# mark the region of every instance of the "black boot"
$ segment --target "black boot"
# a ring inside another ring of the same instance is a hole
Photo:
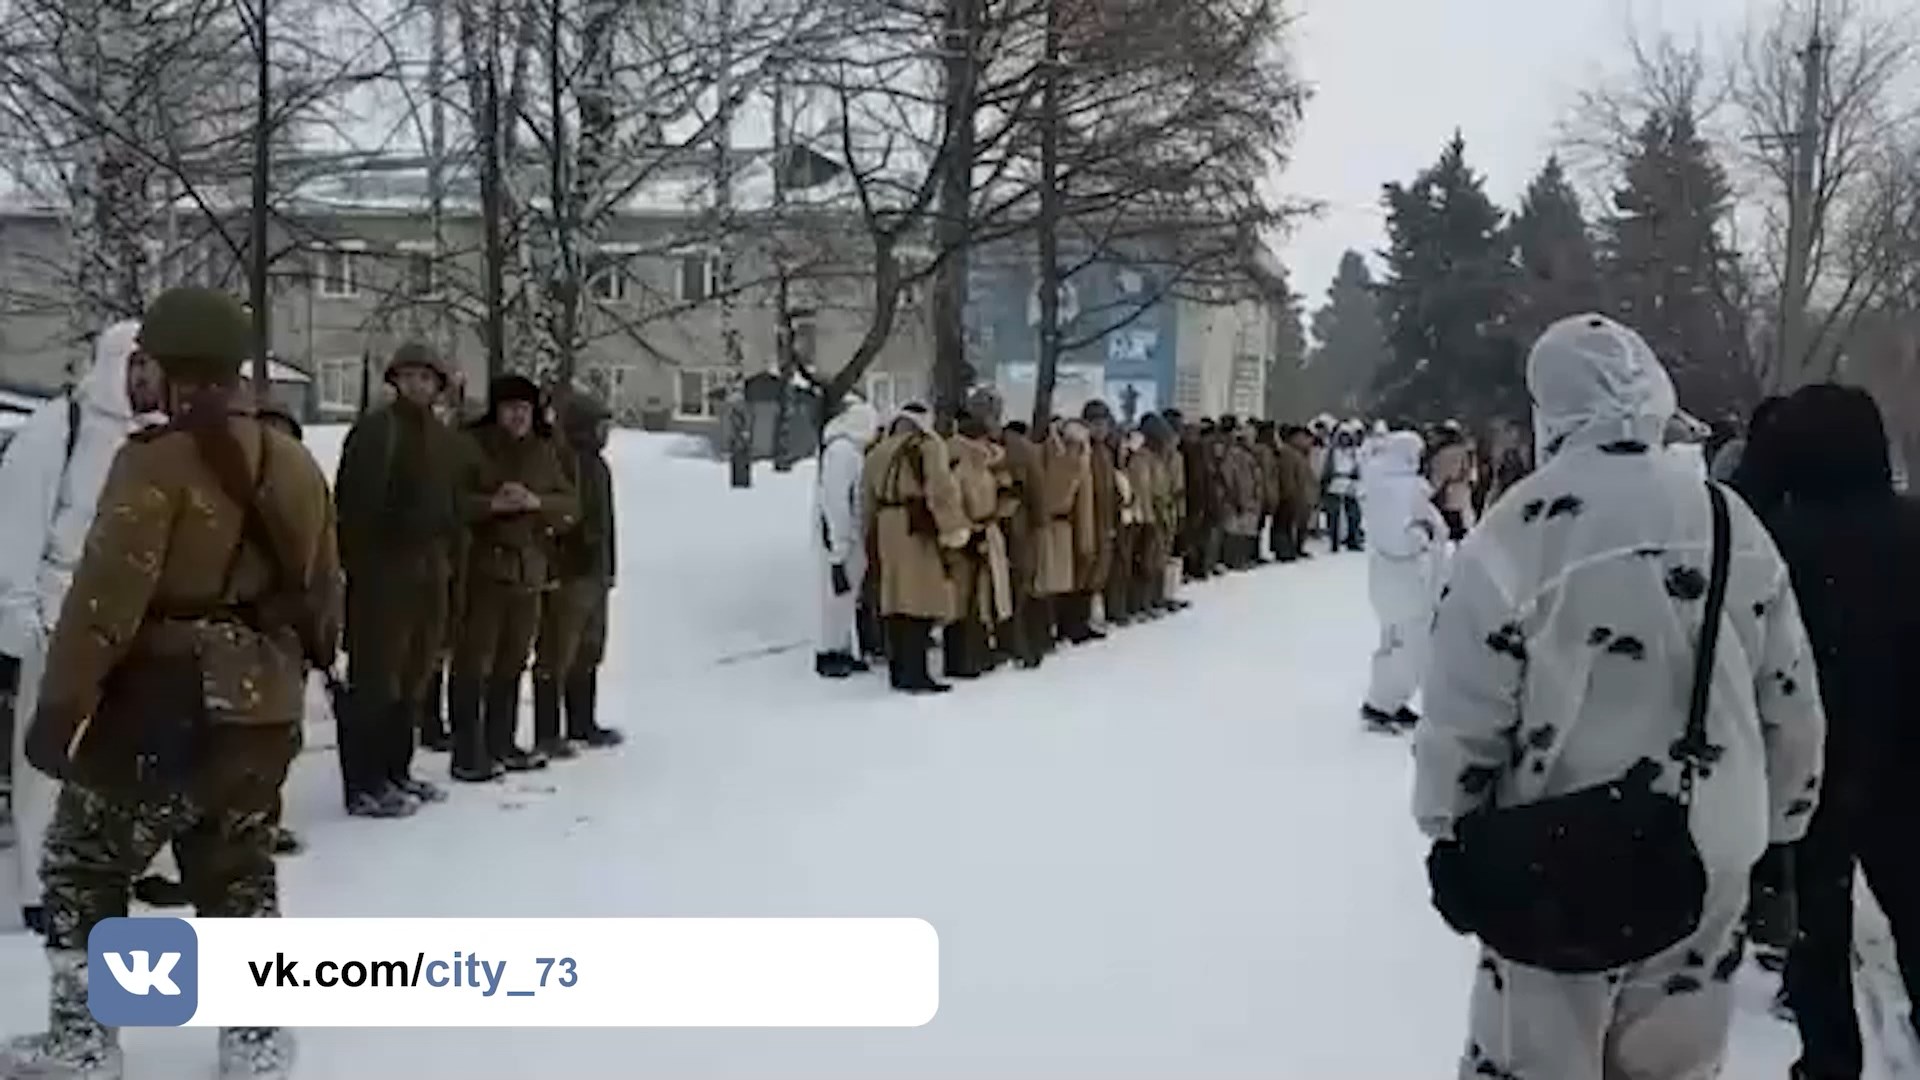
[[[418,743],[419,748],[431,752],[447,752],[451,746],[445,718],[445,688],[444,667],[436,667],[429,679],[425,694],[425,700],[419,716],[420,732]]]
[[[928,666],[928,656],[930,645],[931,621],[906,617],[887,618],[889,666],[893,688],[910,694],[936,694],[950,691],[951,687],[937,682],[931,677]]]
[[[597,667],[576,668],[565,684],[565,706],[567,738],[596,749],[616,747],[624,743],[624,736],[619,730],[602,727],[597,720]]]
[[[482,686],[470,680],[456,679],[450,682],[448,689],[448,708],[452,757],[451,772],[453,779],[463,782],[488,782],[498,778],[505,772],[494,760],[489,751],[483,717]]]
[[[22,907],[22,922],[25,929],[30,933],[44,938],[47,928],[47,922],[45,908],[40,905],[36,904]]]
[[[951,623],[944,629],[942,637],[943,665],[944,675],[951,680],[970,680],[979,678],[983,674],[981,661],[975,649],[975,636],[970,622]]]
[[[815,670],[818,676],[829,679],[845,679],[854,675],[853,658],[850,654],[836,652],[816,653]]]
[[[487,749],[490,757],[508,772],[525,772],[546,768],[547,759],[537,751],[523,750],[517,742],[520,672],[507,676],[496,676],[487,687],[485,706],[485,722]]]
[[[553,760],[567,760],[577,756],[577,752],[561,733],[561,709],[560,688],[551,675],[535,673],[533,686],[535,750]]]

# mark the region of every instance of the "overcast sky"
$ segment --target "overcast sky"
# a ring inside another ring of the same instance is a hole
[[[1327,203],[1323,218],[1302,225],[1282,249],[1297,290],[1307,295],[1309,310],[1319,306],[1344,249],[1355,248],[1373,256],[1385,243],[1380,187],[1390,180],[1406,181],[1435,160],[1456,126],[1465,134],[1470,162],[1488,178],[1489,193],[1509,209],[1555,143],[1556,127],[1579,89],[1619,62],[1628,25],[1661,26],[1683,38],[1723,44],[1739,34],[1759,0],[1617,0],[1296,0],[1305,7],[1298,30],[1297,59],[1315,90],[1282,190]]]

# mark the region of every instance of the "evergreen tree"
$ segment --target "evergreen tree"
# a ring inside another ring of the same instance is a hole
[[[1387,184],[1384,200],[1389,212],[1389,277],[1381,291],[1392,352],[1391,362],[1376,377],[1379,412],[1392,419],[1429,421],[1455,416],[1476,425],[1494,417],[1517,415],[1527,406],[1514,315],[1517,276],[1504,214],[1485,194],[1483,179],[1467,165],[1464,138],[1457,133],[1438,161],[1408,185]]]
[[[1524,342],[1529,345],[1552,323],[1567,317],[1605,308],[1595,247],[1578,195],[1569,183],[1558,157],[1551,157],[1531,183],[1511,228],[1517,252],[1520,276],[1516,320]]]
[[[1738,259],[1722,233],[1733,201],[1726,174],[1714,158],[1691,112],[1683,108],[1652,115],[1643,124],[1622,170],[1624,184],[1615,194],[1615,210],[1603,228],[1603,270],[1618,316],[1645,337],[1673,374],[1682,407],[1704,420],[1747,411],[1759,396],[1746,326],[1737,298],[1743,292]]]
[[[1313,315],[1312,328],[1316,344],[1308,366],[1311,412],[1331,411],[1343,417],[1361,414],[1371,408],[1374,380],[1388,361],[1389,353],[1376,287],[1363,255],[1349,249],[1343,257],[1327,295],[1327,303]]]

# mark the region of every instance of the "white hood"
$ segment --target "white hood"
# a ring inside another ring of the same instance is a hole
[[[96,340],[92,365],[75,389],[75,398],[88,407],[120,420],[131,421],[134,415],[127,389],[127,372],[139,329],[139,322],[125,321],[113,324],[102,331]]]
[[[844,410],[829,420],[822,434],[822,444],[826,445],[838,439],[850,439],[859,445],[864,446],[872,441],[879,427],[879,416],[872,406],[860,401],[855,401]]]
[[[1542,462],[1569,445],[1595,446],[1618,441],[1638,441],[1655,448],[1664,445],[1667,428],[1678,407],[1673,382],[1646,341],[1628,327],[1603,316],[1591,314],[1565,319],[1549,328],[1534,346],[1528,361],[1527,379],[1534,406],[1537,459]]]
[[[1403,430],[1379,437],[1364,472],[1362,497],[1365,532],[1375,551],[1393,558],[1409,558],[1427,551],[1440,535],[1434,524],[1438,515],[1431,502],[1431,488],[1420,469],[1425,446],[1421,435]]]

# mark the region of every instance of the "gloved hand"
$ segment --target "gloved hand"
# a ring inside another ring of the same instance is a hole
[[[835,596],[845,596],[853,590],[844,563],[836,563],[831,566],[831,585]]]
[[[1475,932],[1472,922],[1472,906],[1469,896],[1470,884],[1466,878],[1463,849],[1456,840],[1438,840],[1432,846],[1427,861],[1432,903],[1436,910],[1456,933],[1470,935]]]
[[[83,719],[61,705],[43,702],[36,710],[24,739],[24,757],[33,768],[54,779],[65,780],[71,767],[70,749]]]

